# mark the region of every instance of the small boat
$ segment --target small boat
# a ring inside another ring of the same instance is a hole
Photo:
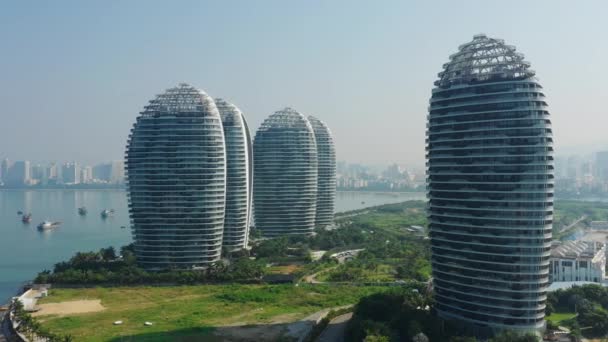
[[[109,217],[113,215],[114,211],[113,209],[107,210],[109,209],[106,209],[101,212],[101,217],[104,218],[104,219]]]
[[[27,213],[29,214],[24,214],[22,217],[22,222],[25,223],[30,223],[32,219],[31,214],[32,213]]]
[[[57,227],[62,223],[60,222],[56,222],[44,221],[37,226],[38,230],[42,231],[52,229]]]
[[[87,211],[86,207],[79,207],[78,210],[78,212],[80,216],[84,216],[86,215],[88,211]]]
[[[20,209],[18,212],[17,210],[17,215],[23,215],[23,213]]]

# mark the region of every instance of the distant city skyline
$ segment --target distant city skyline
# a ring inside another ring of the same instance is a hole
[[[297,108],[304,114],[322,117],[335,135],[337,160],[386,165],[387,160],[410,165],[424,165],[424,134],[428,100],[438,65],[445,63],[454,46],[480,32],[516,43],[534,63],[551,102],[556,148],[560,153],[579,153],[592,149],[608,149],[608,141],[604,133],[603,79],[608,75],[604,59],[608,52],[604,41],[606,2],[591,1],[580,4],[562,1],[515,1],[497,11],[481,1],[431,3],[391,1],[381,3],[341,1],[284,2],[280,1],[213,3],[186,0],[179,5],[158,1],[111,2],[54,4],[18,2],[4,4],[0,13],[0,30],[3,40],[0,87],[0,154],[14,160],[76,160],[90,164],[98,160],[122,160],[129,126],[151,94],[163,93],[167,85],[188,82],[207,90],[209,94],[236,103],[248,116],[250,128],[253,133],[267,115],[287,105]],[[526,25],[514,25],[513,18]]]
[[[18,188],[25,187],[43,187],[70,186],[87,184],[90,185],[111,185],[109,186],[122,185],[124,182],[124,162],[119,160],[96,163],[94,165],[82,164],[76,161],[62,162],[50,161],[52,162],[33,162],[27,159],[17,160],[11,160],[4,157],[0,163],[0,187]]]

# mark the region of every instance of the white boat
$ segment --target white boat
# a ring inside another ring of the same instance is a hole
[[[47,230],[55,228],[61,224],[61,222],[58,222],[44,221],[37,226],[38,230]]]
[[[106,209],[101,212],[101,217],[105,219],[106,218],[113,215],[114,211],[113,209],[107,210],[109,209]]]

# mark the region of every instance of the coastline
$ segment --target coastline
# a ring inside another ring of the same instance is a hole
[[[130,238],[119,237],[127,230],[111,229],[115,226],[125,225],[129,221],[126,217],[126,190],[122,188],[96,188],[90,189],[68,188],[0,188],[0,194],[5,194],[8,207],[4,209],[5,213],[3,217],[7,233],[13,236],[12,243],[5,242],[4,247],[9,249],[19,244],[23,238],[32,238],[30,244],[38,244],[45,245],[47,240],[62,244],[68,236],[64,234],[54,233],[41,234],[35,231],[28,236],[31,227],[23,226],[19,222],[11,223],[16,217],[14,213],[18,210],[31,211],[41,217],[55,217],[63,219],[64,224],[61,230],[76,234],[70,238],[72,243],[63,247],[71,250],[79,238],[87,239],[87,247],[80,247],[92,250],[111,245],[118,246]],[[407,201],[410,197],[423,198],[425,193],[418,192],[344,191],[338,191],[336,198],[336,213],[345,212],[388,203]],[[4,277],[0,276],[0,303],[9,302],[11,298],[21,292],[24,284],[35,277],[43,269],[52,267],[53,262],[46,262],[49,260],[57,262],[69,257],[57,251],[58,247],[47,249],[48,255],[46,261],[39,266],[40,258],[35,258],[27,263],[27,272],[20,268],[19,276]],[[120,214],[111,220],[104,221],[100,220],[94,214],[83,218],[73,213],[80,205],[85,205],[90,208],[115,208]],[[1,271],[12,273],[14,268],[9,256],[19,257],[24,249],[20,249],[14,253],[4,252],[5,258],[4,268],[0,262]],[[16,198],[18,202],[11,207],[10,198]],[[85,195],[88,191],[89,196],[79,196],[80,192]],[[65,196],[55,196],[63,193]],[[9,229],[15,229],[11,234]],[[97,237],[91,238],[92,233]],[[27,253],[36,252],[31,250]]]
[[[372,191],[364,190],[338,190],[336,197],[340,202],[348,204],[341,207],[338,204],[335,214],[339,216],[342,214],[389,203],[396,203],[410,200],[409,197],[417,197],[412,199],[426,201],[426,196],[425,192]],[[4,188],[0,188],[0,192],[13,193],[39,192],[43,196],[49,196],[48,193],[66,191],[69,201],[69,205],[77,206],[78,201],[72,200],[72,193],[77,193],[80,191],[91,191],[94,198],[98,196],[106,196],[107,193],[115,192],[116,194],[113,198],[123,198],[124,188],[97,188],[89,189],[67,188],[14,188],[10,189]],[[8,281],[5,283],[0,282],[0,304],[9,303],[12,297],[18,295],[23,292],[23,287],[29,283],[38,272],[42,271],[45,267],[39,267],[24,275],[24,277],[13,277],[13,280],[20,279],[20,283]],[[608,202],[608,198],[558,198],[557,201],[602,202]],[[101,235],[103,240],[106,241],[109,231],[102,227]],[[84,231],[80,224],[84,219],[77,217],[78,221],[77,224],[80,230]],[[6,270],[11,271],[11,264],[6,263]],[[107,247],[104,242],[99,246],[93,248]],[[110,221],[107,225],[120,225]],[[363,198],[359,199],[357,195],[362,195]],[[14,212],[10,212],[11,217],[14,216]],[[50,234],[46,238],[52,238]],[[109,244],[116,246],[114,242]],[[346,209],[351,206],[353,209]],[[36,198],[35,194],[32,198]]]

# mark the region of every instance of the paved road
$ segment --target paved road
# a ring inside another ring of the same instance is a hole
[[[317,339],[316,342],[344,342],[344,335],[348,322],[352,317],[352,313],[348,313],[343,315],[335,317],[333,320],[331,320],[326,328]]]
[[[311,275],[306,276],[303,281],[304,283],[317,284],[321,284],[326,283],[316,280],[316,278],[317,276],[322,273],[328,272],[338,267],[338,265],[325,269],[324,269]]]
[[[566,227],[560,230],[560,232],[566,231],[566,230],[570,229],[579,223],[587,218],[587,216],[585,215],[583,215],[580,217],[572,223]]]
[[[3,320],[5,312],[1,312],[0,315],[0,342],[5,342],[9,341],[10,331],[9,333],[8,326],[8,320]]]

